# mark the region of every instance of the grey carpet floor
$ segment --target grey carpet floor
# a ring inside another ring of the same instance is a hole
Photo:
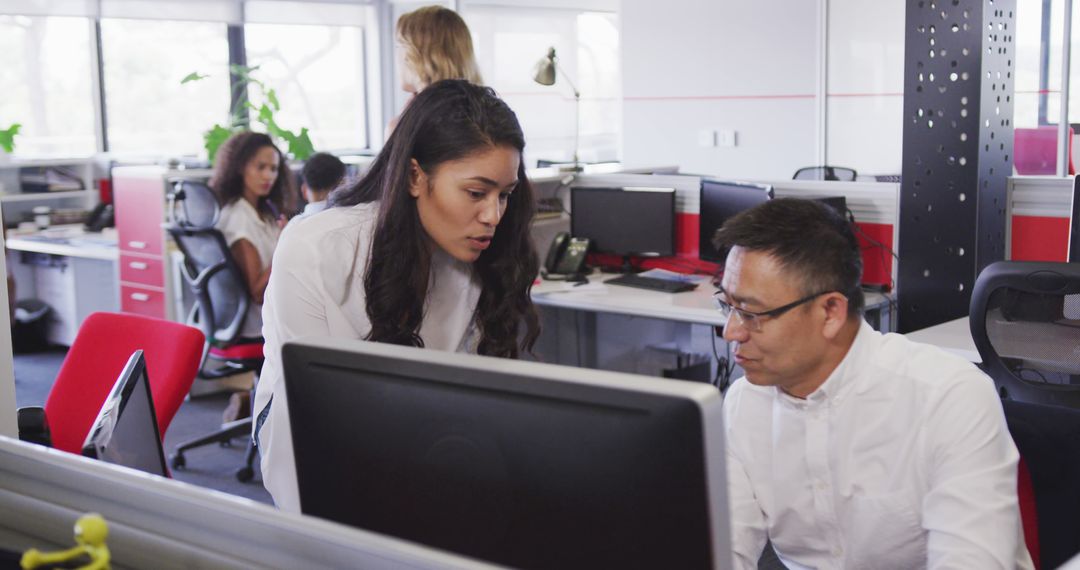
[[[209,488],[265,503],[273,503],[262,485],[257,460],[255,464],[255,479],[243,484],[235,478],[235,472],[242,464],[245,451],[245,442],[238,438],[228,448],[213,444],[186,452],[186,468],[173,470],[174,479],[195,485]],[[14,354],[14,364],[17,407],[43,405],[66,353],[66,348],[60,347],[41,352]],[[167,455],[178,443],[206,435],[220,426],[222,413],[228,401],[228,394],[217,394],[188,400],[183,403],[166,432],[165,447]]]

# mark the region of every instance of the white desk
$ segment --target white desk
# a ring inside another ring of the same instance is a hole
[[[590,283],[583,285],[558,281],[542,281],[532,289],[532,299],[536,305],[593,312],[610,313],[688,323],[721,326],[725,324],[712,298],[715,288],[705,278],[695,290],[673,294],[615,285],[603,285],[604,281],[614,278],[616,274],[595,274],[590,277]]]
[[[38,298],[53,308],[46,335],[51,343],[71,345],[83,320],[94,311],[119,311],[118,251],[115,231],[88,234],[80,224],[53,227],[43,231],[22,232],[12,231],[6,235],[6,248],[11,251],[50,256],[30,263],[19,263],[20,255],[9,259],[8,267],[16,282],[17,299]]]
[[[910,340],[936,346],[977,364],[981,363],[981,359],[970,332],[969,317],[963,317],[958,319],[906,334]]]
[[[661,369],[670,368],[678,353],[714,359],[713,351],[725,353],[724,341],[714,337],[725,323],[712,298],[715,289],[705,277],[695,290],[673,294],[602,283],[616,275],[594,273],[586,286],[559,281],[542,281],[533,287],[532,300],[540,309],[544,331],[537,345],[537,354],[544,361],[570,365],[652,375],[659,375]],[[867,292],[866,307],[886,315],[889,311],[889,299],[880,293]],[[893,320],[885,316],[877,320],[886,326]]]
[[[115,230],[109,229],[100,233],[86,232],[81,224],[52,227],[42,231],[20,232],[16,230],[7,234],[6,247],[12,250],[32,252],[80,258],[113,261],[118,260],[117,238]]]

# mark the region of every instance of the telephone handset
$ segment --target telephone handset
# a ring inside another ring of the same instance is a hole
[[[88,216],[84,226],[86,232],[101,232],[104,228],[115,226],[114,215],[114,205],[105,203],[98,203]]]
[[[568,232],[561,232],[554,237],[548,251],[543,269],[543,275],[546,279],[555,280],[580,280],[584,279],[583,273],[586,257],[590,244],[588,238],[578,238],[570,236]]]

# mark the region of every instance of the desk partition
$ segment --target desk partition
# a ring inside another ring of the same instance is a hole
[[[1067,261],[1070,211],[1074,177],[1042,176],[1019,176],[1010,178],[1007,191],[1006,259],[1021,261]]]
[[[73,544],[72,529],[77,516],[92,511],[102,514],[109,523],[109,545],[116,568],[489,568],[485,564],[425,547],[311,517],[282,512],[256,502],[6,438],[0,437],[0,528],[0,547],[10,550],[70,548]]]

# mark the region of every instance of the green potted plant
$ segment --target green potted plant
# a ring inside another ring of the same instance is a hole
[[[0,129],[0,151],[0,161],[4,161],[14,151],[15,137],[19,132],[21,128],[21,124],[15,123],[4,129]]]
[[[248,99],[244,105],[235,109],[226,125],[215,124],[203,134],[204,147],[212,164],[217,150],[232,134],[249,128],[248,113],[250,109],[256,112],[255,120],[264,126],[266,133],[284,143],[287,153],[297,160],[304,160],[315,152],[306,127],[302,127],[298,133],[282,127],[275,121],[274,113],[280,110],[280,105],[275,91],[253,75],[260,66],[249,67],[232,64],[229,71],[239,79],[234,85],[234,91],[238,92],[247,89]],[[181,84],[205,79],[208,75],[192,72],[181,80]]]

